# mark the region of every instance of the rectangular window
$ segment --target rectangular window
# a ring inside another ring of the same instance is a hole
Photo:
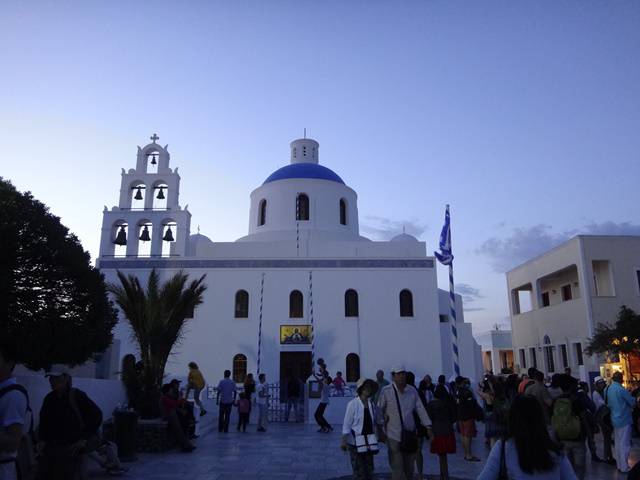
[[[544,350],[547,370],[550,374],[551,373],[555,372],[554,353],[554,347],[548,346],[550,347],[544,347]]]
[[[593,278],[594,284],[594,292],[595,296],[615,296],[612,274],[611,269],[610,261],[606,260],[593,260],[592,263]]]
[[[543,307],[547,307],[550,305],[550,301],[549,292],[543,292],[541,296],[542,304]]]
[[[519,349],[520,363],[521,368],[527,368],[526,355],[525,349]]]
[[[561,292],[562,296],[562,301],[568,301],[572,299],[572,294],[571,285],[569,284],[567,285],[562,286]]]
[[[535,347],[531,347],[530,350],[531,364],[533,368],[537,368],[537,364],[536,351]]]
[[[583,365],[583,358],[582,347],[581,343],[574,343],[577,362],[578,365]]]
[[[565,343],[560,345],[560,349],[562,364],[563,368],[567,368],[569,366],[568,363],[567,347]]]
[[[448,315],[439,315],[440,323],[445,323],[449,321],[449,319]]]

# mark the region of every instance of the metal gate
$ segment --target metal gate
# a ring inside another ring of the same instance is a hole
[[[303,387],[301,396],[296,403],[288,404],[286,396],[286,392],[280,388],[280,383],[272,383],[268,385],[269,400],[268,403],[268,418],[269,422],[304,422],[305,420],[305,393]],[[289,410],[289,414],[287,419],[287,410]],[[296,405],[297,407],[297,419],[296,416]]]

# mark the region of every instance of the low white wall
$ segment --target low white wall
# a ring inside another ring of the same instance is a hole
[[[107,380],[87,378],[73,378],[73,386],[83,391],[101,408],[104,420],[110,418],[115,407],[120,403],[126,403],[126,394],[123,386],[121,380]],[[34,420],[36,426],[39,422],[39,414],[44,398],[51,390],[48,379],[43,376],[37,375],[17,375],[18,382],[26,388],[29,394],[30,403],[34,414]]]

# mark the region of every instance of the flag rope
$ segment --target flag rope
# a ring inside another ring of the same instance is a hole
[[[258,342],[257,365],[257,374],[259,375],[261,372],[261,352],[262,330],[263,306],[263,301],[264,283],[265,273],[262,273],[261,278],[260,296],[259,317]]]
[[[311,354],[311,358],[312,370],[315,370],[315,344],[314,321],[313,295],[312,285],[313,287],[313,280],[312,271],[309,271],[309,306],[310,326]]]

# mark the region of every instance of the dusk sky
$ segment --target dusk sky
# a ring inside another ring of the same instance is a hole
[[[336,171],[358,194],[361,234],[382,241],[405,230],[426,242],[429,254],[436,248],[446,203],[451,204],[456,283],[466,299],[466,318],[478,333],[509,321],[504,271],[579,233],[640,234],[638,182],[640,178],[640,1],[564,1],[290,0],[156,2],[30,2],[7,0],[0,3],[0,175],[47,204],[80,239],[94,259],[98,250],[103,207],[117,204],[121,168],[134,168],[137,145],[145,145],[156,131],[182,176],[180,203],[193,213],[192,226],[215,241],[232,241],[248,233],[249,195],[270,173],[289,162],[289,142],[306,132],[320,143],[320,163]],[[439,285],[447,289],[446,270],[439,266]]]

